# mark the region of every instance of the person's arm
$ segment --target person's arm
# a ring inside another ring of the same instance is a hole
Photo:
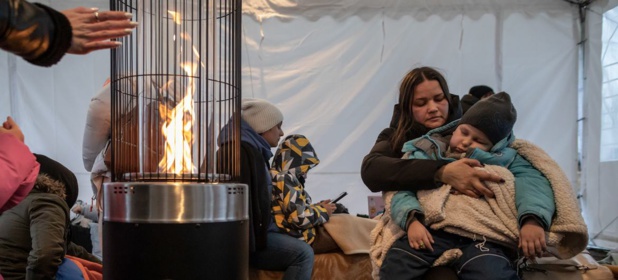
[[[275,213],[279,212],[283,214],[284,219],[282,223],[284,226],[299,230],[307,229],[327,222],[329,217],[325,208],[320,205],[309,203],[310,197],[300,185],[295,176],[287,173],[278,174],[272,179],[275,183],[273,187],[273,192],[274,198],[273,209]]]
[[[71,45],[72,30],[69,20],[59,12],[40,4],[33,4],[26,1],[18,0],[2,0],[0,3],[0,48],[15,54],[36,65],[43,66],[50,66],[58,62],[67,51]]]
[[[449,162],[443,161],[419,159],[401,159],[402,154],[395,153],[391,148],[390,138],[394,129],[388,128],[381,132],[375,144],[369,154],[364,157],[361,169],[361,177],[366,186],[373,192],[401,190],[408,190],[415,191],[425,189],[431,189],[439,186],[435,180],[436,172]]]
[[[513,173],[515,180],[515,201],[518,214],[518,221],[520,226],[529,218],[533,218],[537,220],[546,231],[549,230],[553,216],[555,212],[555,198],[550,183],[544,175],[525,159],[518,154],[508,169]]]
[[[26,279],[54,279],[65,253],[64,249],[65,243],[65,236],[68,208],[63,200],[56,195],[46,195],[32,200],[30,208],[30,233],[32,241],[32,248],[27,260],[26,275]]]
[[[410,223],[410,219],[415,216],[418,218],[422,215],[422,209],[420,204],[415,193],[410,191],[400,191],[395,194],[391,200],[391,217],[396,224],[399,225],[402,230],[407,231]]]
[[[68,255],[76,257],[92,262],[100,264],[102,264],[102,261],[93,255],[88,252],[85,248],[72,242],[69,242],[66,255]]]
[[[39,169],[39,164],[34,156],[23,142],[23,134],[15,122],[9,117],[5,123],[0,128],[0,179],[0,213],[18,204],[30,191],[34,185]]]
[[[48,67],[59,62],[65,53],[78,54],[85,54],[96,50],[113,48],[119,46],[120,42],[108,40],[127,36],[138,23],[128,21],[132,14],[119,11],[112,11],[98,12],[98,9],[80,7],[60,12],[41,4],[34,4],[21,0],[0,0],[0,48],[22,57],[32,64]]]
[[[97,157],[106,145],[111,136],[111,100],[110,85],[106,84],[97,95],[92,98],[89,107],[83,136],[82,157],[84,166],[87,171],[92,171],[93,165]]]

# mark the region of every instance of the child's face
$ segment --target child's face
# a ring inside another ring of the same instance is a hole
[[[484,133],[476,128],[468,124],[460,124],[454,132],[452,136],[449,144],[451,151],[459,153],[465,153],[469,149],[474,148],[478,148],[484,151],[489,151],[493,145]]]

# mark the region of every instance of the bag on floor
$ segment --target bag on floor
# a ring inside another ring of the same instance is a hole
[[[590,255],[586,250],[572,258],[564,260],[561,260],[554,257],[546,257],[538,258],[534,261],[522,261],[518,266],[519,273],[522,280],[553,280],[557,279],[564,280],[614,280],[612,272],[606,267],[598,264]]]

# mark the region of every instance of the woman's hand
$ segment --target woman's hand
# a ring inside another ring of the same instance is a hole
[[[537,257],[542,257],[543,252],[547,250],[545,239],[545,234],[544,230],[540,224],[533,218],[527,218],[524,222],[520,230],[520,238],[518,247],[523,251],[524,256],[528,258],[533,260]]]
[[[417,220],[413,220],[408,227],[407,234],[410,247],[414,248],[416,250],[422,250],[427,249],[433,251],[432,245],[430,245],[434,243],[432,236],[423,224]]]
[[[464,158],[450,163],[439,169],[436,176],[441,182],[451,185],[457,191],[468,196],[478,198],[483,195],[489,197],[494,197],[493,193],[482,181],[490,181],[498,183],[505,181],[497,175],[473,168],[482,166],[480,162],[474,159]]]
[[[0,133],[5,133],[10,134],[16,137],[22,142],[24,142],[24,136],[20,128],[14,120],[9,116],[7,119],[0,128]]]
[[[73,35],[71,45],[67,52],[73,54],[86,54],[95,50],[108,49],[117,47],[122,44],[117,41],[109,41],[112,39],[123,37],[131,33],[133,28],[137,26],[137,22],[131,22],[132,14],[119,11],[110,11],[98,12],[98,8],[91,8],[80,7],[62,11],[62,12],[68,19],[71,25]]]

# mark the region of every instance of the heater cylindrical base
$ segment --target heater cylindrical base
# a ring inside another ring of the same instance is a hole
[[[246,185],[229,183],[221,184],[209,184],[193,183],[189,184],[160,182],[156,183],[134,182],[136,183],[106,183],[103,188],[104,206],[103,233],[103,266],[105,279],[248,279],[249,247],[248,192]]]
[[[248,279],[248,237],[249,227],[247,221],[216,223],[162,224],[105,222],[103,227],[104,235],[103,249],[104,255],[104,273],[105,279]]]

